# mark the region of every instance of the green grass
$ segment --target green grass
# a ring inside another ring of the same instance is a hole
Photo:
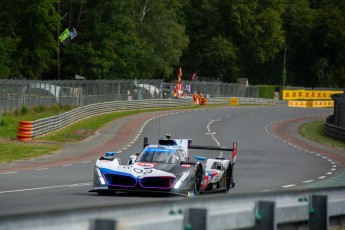
[[[25,107],[24,106],[21,110],[12,112],[13,113],[8,113],[1,115],[0,120],[0,137],[8,139],[16,139],[16,133],[17,135],[19,121],[32,121],[43,118],[60,114],[72,109],[72,107],[68,106],[56,106],[48,108],[49,107],[42,106],[38,106],[29,110]]]
[[[61,148],[61,144],[50,144],[20,143],[22,142],[10,143],[5,141],[1,141],[0,144],[0,163],[7,163],[18,160],[26,160],[44,155],[50,154],[55,151]]]
[[[39,140],[61,142],[73,142],[82,140],[91,135],[95,133],[95,131],[101,128],[107,124],[115,120],[123,117],[140,113],[159,111],[173,110],[180,109],[184,109],[199,108],[199,106],[189,106],[185,107],[177,108],[153,109],[132,110],[120,112],[116,112],[99,115],[84,119],[78,122],[72,124],[63,129],[56,131],[44,136],[36,138],[35,139]],[[214,107],[214,105],[206,106],[207,107]]]
[[[158,109],[152,110],[154,109],[148,109],[144,110],[139,110],[131,111],[117,112],[100,115],[91,117],[72,124],[63,129],[57,131],[47,135],[40,137],[34,139],[40,140],[60,142],[73,142],[82,140],[91,135],[95,133],[95,131],[101,128],[107,124],[119,118],[140,113],[152,111],[158,111]]]
[[[18,160],[25,160],[49,154],[61,148],[63,142],[72,142],[79,141],[93,134],[96,130],[113,121],[122,117],[135,114],[147,112],[156,111],[196,108],[200,106],[193,106],[177,108],[157,109],[147,109],[110,113],[88,118],[72,124],[65,128],[44,136],[34,138],[34,140],[29,142],[22,142],[15,140],[18,129],[18,125],[19,121],[33,121],[42,118],[57,115],[72,109],[68,107],[59,107],[49,108],[41,107],[35,108],[30,111],[24,108],[20,111],[16,111],[13,113],[5,114],[0,117],[0,163],[9,163]],[[42,143],[37,143],[38,141]]]
[[[315,121],[307,123],[303,125],[299,128],[299,132],[304,136],[314,141],[324,144],[328,146],[344,149],[345,149],[345,142],[332,137],[326,136],[323,132],[324,121],[322,120],[318,120],[320,121]]]

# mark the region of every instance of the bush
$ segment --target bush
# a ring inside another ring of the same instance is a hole
[[[259,88],[259,97],[261,98],[270,99],[274,99],[274,95],[276,87],[277,86],[271,85],[260,85]]]
[[[47,107],[43,105],[39,105],[32,108],[33,113],[34,112],[37,113],[41,113],[46,111],[47,109]]]
[[[19,113],[20,115],[24,115],[29,113],[29,109],[25,106],[24,106],[20,109]]]

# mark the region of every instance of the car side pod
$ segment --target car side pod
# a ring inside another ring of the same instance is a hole
[[[199,161],[206,162],[207,158],[202,156],[196,156],[192,157]]]

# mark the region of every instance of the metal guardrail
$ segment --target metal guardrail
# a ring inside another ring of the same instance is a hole
[[[32,122],[32,128],[30,128],[29,136],[25,136],[26,140],[31,138],[46,134],[50,132],[55,131],[72,123],[85,118],[88,117],[105,113],[120,111],[137,109],[178,107],[185,106],[193,105],[193,102],[191,98],[184,99],[158,99],[144,100],[122,101],[116,101],[100,103],[93,104],[77,108],[62,114],[45,118],[40,119]],[[239,104],[271,104],[273,105],[278,103],[277,100],[254,98],[239,98]],[[207,104],[230,104],[230,98],[208,98]]]
[[[235,97],[239,99],[238,100],[239,104],[246,104],[265,105],[270,105],[287,104],[287,101],[278,100],[272,99],[256,98],[242,97]],[[218,97],[216,98],[207,98],[207,104],[229,104],[230,102],[230,98],[232,97]]]
[[[187,106],[192,104],[191,100],[179,100],[175,99],[167,100],[151,99],[153,100],[122,101],[116,101],[108,102],[93,104],[77,108],[59,115],[40,119],[32,122],[32,137],[34,137],[48,133],[59,129],[79,120],[92,116],[112,112],[129,110],[136,109],[161,108],[169,108],[176,107]]]
[[[299,229],[324,230],[334,227],[344,225],[345,215],[345,187],[296,191],[269,192],[265,193],[236,195],[230,193],[226,194],[202,195],[198,197],[180,198],[173,198],[142,203],[113,205],[115,204],[70,209],[66,210],[48,211],[24,214],[19,214],[0,217],[0,229],[13,230],[32,230],[42,229],[59,230],[63,229],[76,230],[96,230],[145,229],[156,230],[160,229],[183,230],[189,229],[200,230],[246,229],[270,230],[281,229]]]

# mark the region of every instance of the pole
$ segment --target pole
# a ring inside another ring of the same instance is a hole
[[[57,79],[60,80],[60,45],[59,41],[60,31],[60,20],[58,21],[57,32]],[[60,17],[60,0],[57,0],[58,8],[58,13]]]
[[[286,50],[287,50],[285,47],[284,53],[283,68],[282,79],[282,83],[283,89],[285,88],[286,78]]]

